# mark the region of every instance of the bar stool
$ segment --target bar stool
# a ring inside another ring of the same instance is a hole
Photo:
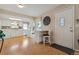
[[[46,44],[44,43],[49,43],[51,46],[51,43],[50,36],[43,36],[43,43]]]
[[[48,35],[43,35],[43,44],[48,43],[51,45],[51,38],[49,33],[46,34]]]

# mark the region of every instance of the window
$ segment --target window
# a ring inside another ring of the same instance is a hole
[[[41,31],[42,27],[42,22],[40,20],[38,23],[37,21],[36,27],[38,31]]]
[[[65,24],[65,20],[64,17],[60,17],[59,22],[59,24],[62,28]]]
[[[26,24],[23,24],[23,29],[26,29],[27,31],[28,26],[27,22]]]

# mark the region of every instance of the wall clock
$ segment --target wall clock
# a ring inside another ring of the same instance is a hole
[[[51,21],[51,18],[49,16],[45,16],[47,17],[44,17],[43,22],[44,25],[49,25]]]

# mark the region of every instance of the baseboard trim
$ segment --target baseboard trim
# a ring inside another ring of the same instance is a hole
[[[62,46],[57,44],[53,44],[50,46],[57,49],[70,55],[74,55],[75,52],[76,51],[67,47]]]

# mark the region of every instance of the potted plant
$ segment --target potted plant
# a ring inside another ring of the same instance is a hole
[[[1,43],[0,53],[1,51],[3,46],[4,40],[5,35],[1,29],[0,32],[0,39],[2,39],[2,45]]]

